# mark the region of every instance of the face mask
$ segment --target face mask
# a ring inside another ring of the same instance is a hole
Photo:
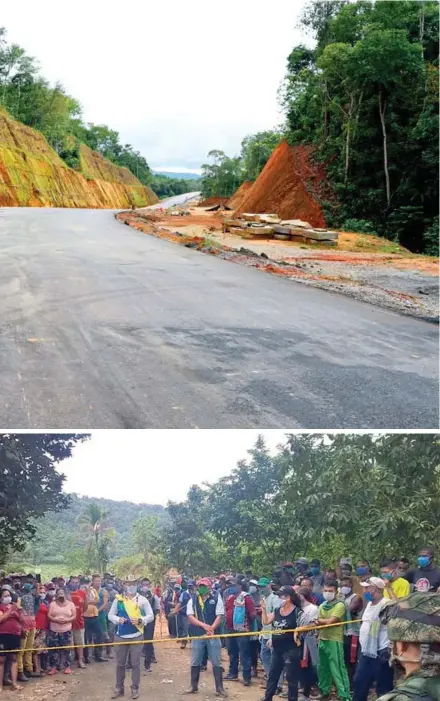
[[[419,556],[417,559],[417,563],[420,568],[423,568],[428,567],[431,561],[431,557],[427,556]]]
[[[149,588],[145,586],[144,586],[140,588],[140,592],[145,594],[149,592]]]
[[[231,586],[229,589],[231,595],[234,595],[238,593],[238,587],[236,586]]]
[[[77,584],[70,584],[69,587],[72,592],[76,592],[79,588],[79,585]]]
[[[40,600],[43,601],[46,599],[46,593],[40,593]]]
[[[402,568],[397,568],[396,571],[396,577],[404,577],[407,571],[408,570],[400,569]]]
[[[320,572],[320,567],[316,566],[312,566],[310,569],[311,573],[315,576],[319,574]]]
[[[264,587],[263,589],[262,587],[262,592],[265,597],[269,596],[272,592],[273,591],[269,588],[271,587]]]
[[[356,568],[356,574],[359,576],[363,576],[367,574],[368,574],[368,567],[364,566],[361,566]]]
[[[345,596],[349,595],[351,592],[352,591],[351,587],[341,587],[340,590],[341,593]]]
[[[64,595],[60,595],[57,597],[59,601],[63,602],[65,600],[65,596]]]
[[[367,602],[373,602],[374,600],[373,594],[370,592],[366,592],[365,591],[364,598]]]
[[[23,586],[23,590],[27,592],[30,592],[32,590],[33,586],[31,583],[25,583]]]
[[[393,577],[393,574],[391,573],[383,573],[385,574],[381,574],[382,579],[389,581],[391,581]]]
[[[209,589],[206,585],[202,585],[198,587],[198,591],[199,593],[202,597],[207,595],[209,593]]]
[[[335,598],[335,592],[331,591],[324,591],[323,594],[324,599],[329,602],[329,601],[333,601]]]
[[[10,596],[6,596],[2,598],[2,603],[6,605],[9,605],[11,603],[12,599],[12,597]]]
[[[127,594],[132,595],[136,594],[137,592],[137,587],[135,586],[127,586],[126,589]]]
[[[249,588],[249,593],[254,594],[257,592],[257,587],[255,585],[251,585]]]

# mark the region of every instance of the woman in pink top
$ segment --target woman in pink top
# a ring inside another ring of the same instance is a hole
[[[70,659],[70,649],[58,650],[51,650],[51,648],[62,646],[68,646],[72,644],[72,624],[76,617],[76,610],[74,605],[71,601],[67,600],[64,589],[58,588],[56,592],[55,600],[50,604],[48,613],[49,625],[49,629],[47,637],[47,642],[49,650],[49,675],[56,674],[57,670],[64,669],[64,674],[71,674]]]

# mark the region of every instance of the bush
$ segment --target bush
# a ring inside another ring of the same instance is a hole
[[[423,240],[424,238],[424,253],[428,255],[437,256],[439,255],[439,218],[437,215],[434,219],[431,225],[425,230]]]
[[[346,219],[343,225],[343,230],[349,232],[371,234],[376,234],[376,230],[373,222],[368,220],[358,219]]]

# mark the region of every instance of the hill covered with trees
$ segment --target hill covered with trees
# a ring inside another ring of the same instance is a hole
[[[41,132],[58,155],[71,169],[80,170],[82,144],[97,152],[117,166],[129,169],[143,185],[150,187],[160,198],[188,191],[188,184],[183,180],[175,178],[166,178],[154,175],[146,159],[130,144],[123,144],[117,131],[106,125],[89,123],[84,122],[82,106],[79,99],[70,95],[60,82],[52,86],[41,73],[37,59],[29,55],[23,47],[7,42],[7,29],[0,27],[0,107],[7,111],[13,118],[32,128]]]
[[[329,225],[347,230],[379,234],[396,241],[415,252],[438,254],[438,135],[439,2],[428,0],[354,0],[316,0],[307,4],[301,18],[301,29],[314,39],[313,49],[303,44],[293,47],[287,59],[287,72],[278,96],[286,118],[280,133],[292,146],[303,144],[313,145],[315,158],[325,165],[328,179],[340,203],[336,208],[323,200]],[[228,196],[244,181],[251,179],[242,148],[239,158],[231,158],[216,150],[209,153],[213,162],[204,166],[202,187],[205,194]],[[268,158],[260,158],[256,175],[262,170]],[[266,131],[264,141],[270,144],[273,134]]]

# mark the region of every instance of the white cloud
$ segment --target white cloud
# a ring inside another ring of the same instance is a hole
[[[247,450],[252,448],[258,435],[263,434],[269,449],[273,450],[284,441],[285,432],[277,430],[163,430],[93,430],[91,439],[75,447],[73,457],[60,463],[58,470],[66,475],[65,491],[93,497],[132,501],[137,503],[166,504],[168,500],[183,500],[190,485],[214,481],[230,472],[239,460],[247,457]]]
[[[238,151],[243,137],[254,131],[273,127],[281,121],[277,101],[277,89],[284,75],[287,56],[294,45],[305,40],[295,27],[304,1],[293,3],[289,0],[272,0],[269,8],[252,0],[224,0],[216,6],[200,0],[171,0],[156,3],[132,0],[114,6],[106,0],[77,0],[74,9],[64,11],[57,0],[22,1],[3,5],[1,23],[7,28],[9,40],[20,44],[40,61],[43,74],[52,81],[60,80],[69,92],[81,101],[87,121],[106,124],[118,130],[124,143],[132,143],[155,168],[157,164],[179,167],[199,168],[211,148],[219,148],[232,155]]]

